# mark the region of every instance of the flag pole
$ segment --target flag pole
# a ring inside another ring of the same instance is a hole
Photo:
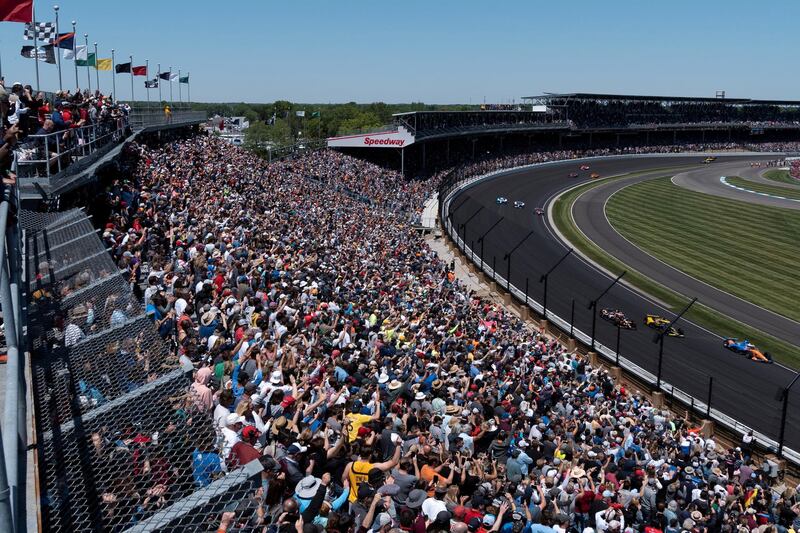
[[[88,61],[89,50],[88,45],[88,33],[83,34],[85,38],[85,42],[87,57],[87,65],[86,63],[87,69],[87,85],[90,95],[91,93],[91,79],[89,66]]]
[[[145,85],[146,89],[147,101],[147,106],[149,109],[150,105],[149,90],[150,88],[146,81]],[[148,82],[149,80],[149,59],[146,59],[146,73],[145,77]]]
[[[161,86],[160,81],[161,81],[160,74],[160,64],[158,64],[157,81],[158,79],[157,84],[159,92],[159,107],[160,107],[162,100],[161,90]]]
[[[182,102],[182,97],[181,78],[181,71],[179,68],[179,85],[178,83],[179,89],[179,103]]]
[[[111,48],[112,58],[112,71],[113,69],[112,76],[112,103],[116,98],[117,102],[119,99],[116,92],[116,87],[115,82],[116,74],[115,53],[115,49]],[[97,62],[97,57],[96,60]]]
[[[39,61],[38,40],[37,36],[38,32],[38,27],[36,21],[35,10],[35,6],[32,6],[32,23],[33,31],[34,51],[36,83],[37,92],[41,91],[40,90],[39,67],[38,63]]]
[[[187,99],[188,103],[191,103],[190,92],[190,72],[187,72]]]
[[[100,91],[99,76],[99,72],[98,63],[99,59],[98,54],[98,49],[97,42],[94,42],[95,56],[95,64],[94,66],[96,70],[96,83],[97,91]]]
[[[63,90],[62,81],[61,54],[59,49],[61,44],[58,42],[59,36],[59,5],[54,5],[55,16],[56,38],[56,48],[58,73],[59,83],[59,91]],[[73,40],[74,43],[74,37]]]
[[[73,57],[75,73],[75,82],[76,92],[79,92],[78,67],[77,64],[77,49],[76,51],[77,43],[77,34],[75,34],[76,28],[76,22],[74,19],[72,22],[72,29],[74,34],[73,41]]]
[[[133,106],[134,98],[134,86],[133,65],[133,60],[132,56],[133,55],[129,56],[130,63],[130,67],[131,89],[131,106]]]
[[[172,66],[170,66],[169,69],[169,73],[170,93],[170,104],[174,105],[173,95],[172,80]]]

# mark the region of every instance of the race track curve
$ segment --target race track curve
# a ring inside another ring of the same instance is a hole
[[[459,193],[449,205],[453,223],[472,250],[481,253],[480,237],[490,230],[483,243],[483,259],[505,277],[509,266],[504,254],[519,245],[511,257],[510,282],[520,288],[529,287],[528,296],[542,303],[543,287],[538,278],[566,252],[566,247],[557,237],[544,216],[534,215],[533,208],[545,206],[557,193],[588,179],[588,172],[597,172],[604,176],[661,169],[660,176],[681,171],[691,167],[699,167],[702,157],[695,155],[678,157],[649,156],[645,157],[592,159],[589,163],[592,168],[576,179],[567,178],[568,173],[576,171],[579,163],[568,161],[509,171],[476,183]],[[691,323],[683,323],[686,337],[682,339],[666,338],[664,345],[663,379],[697,398],[705,399],[708,391],[709,377],[713,376],[713,407],[775,440],[780,428],[780,403],[776,398],[777,389],[786,385],[795,376],[791,370],[776,364],[769,365],[752,362],[723,348],[720,338]],[[549,276],[548,309],[569,321],[574,298],[575,328],[591,333],[592,314],[586,305],[609,285],[611,278],[573,253]],[[669,314],[666,309],[630,287],[618,284],[603,297],[597,307],[624,308],[640,325],[638,330],[622,332],[620,350],[622,355],[653,374],[657,372],[658,346],[653,342],[653,331],[641,326],[645,313]],[[800,409],[790,409],[786,432],[786,446],[800,451]],[[597,339],[613,349],[616,344],[616,328],[597,317]],[[790,392],[789,405],[800,406],[800,388]],[[725,160],[751,160],[752,156],[728,156]],[[512,205],[517,199],[526,202],[524,209],[515,209]],[[498,206],[496,199],[499,195],[508,198],[508,204]],[[532,231],[530,237],[520,243]]]
[[[612,256],[641,273],[687,297],[695,296],[705,305],[746,324],[791,343],[800,346],[800,323],[714,287],[683,272],[652,256],[622,236],[611,224],[605,214],[606,203],[613,194],[630,185],[658,177],[664,177],[664,172],[611,181],[590,189],[576,200],[573,207],[573,217],[576,224],[589,239]],[[699,192],[767,205],[772,205],[781,200],[741,191],[725,185],[719,181],[720,172],[735,171],[730,175],[741,175],[742,163],[725,163],[712,165],[676,174],[671,181],[677,184]],[[800,202],[791,202],[796,209],[800,209]]]
[[[749,178],[760,173],[746,165],[739,163],[725,161],[708,165],[703,168],[677,174],[672,178],[673,183],[677,185],[693,191],[741,201],[745,201],[761,205],[794,209],[800,209],[800,201],[788,199],[783,199],[741,190],[727,185],[721,182],[720,178],[726,176],[740,176]],[[780,184],[761,178],[770,185],[780,185]]]

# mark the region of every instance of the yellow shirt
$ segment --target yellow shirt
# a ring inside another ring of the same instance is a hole
[[[349,441],[352,442],[356,440],[358,436],[358,430],[366,423],[370,422],[372,419],[372,415],[367,415],[352,413],[346,415],[346,417],[349,422]]]
[[[350,475],[349,473],[350,491],[348,500],[356,503],[359,484],[368,482],[368,476],[369,472],[373,467],[372,463],[361,461],[354,461],[351,466]]]

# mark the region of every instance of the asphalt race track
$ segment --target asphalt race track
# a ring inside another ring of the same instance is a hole
[[[648,157],[595,159],[589,162],[590,170],[580,172],[580,178],[568,178],[569,173],[578,171],[579,162],[569,161],[512,171],[477,183],[457,195],[449,206],[455,228],[469,221],[460,232],[471,249],[481,253],[480,237],[502,217],[502,221],[489,232],[483,243],[483,259],[505,277],[509,267],[504,255],[518,244],[529,232],[534,231],[512,254],[510,276],[512,284],[524,290],[528,281],[530,297],[541,303],[543,299],[543,287],[538,280],[566,251],[566,247],[557,237],[544,216],[536,216],[534,207],[544,207],[557,193],[587,180],[589,172],[597,172],[604,176],[656,169],[676,169],[671,172],[661,171],[659,175],[685,171],[689,166],[701,168],[701,155],[676,157]],[[776,364],[756,363],[723,348],[721,338],[693,324],[682,322],[686,338],[665,338],[662,379],[696,397],[705,400],[708,394],[709,377],[713,376],[712,407],[776,440],[780,429],[780,402],[776,397],[779,388],[786,386],[795,375],[791,370]],[[570,320],[571,302],[575,301],[575,327],[591,335],[592,313],[586,306],[613,281],[610,277],[573,253],[549,277],[548,308],[566,320]],[[653,341],[653,331],[642,324],[647,312],[670,316],[667,310],[629,287],[617,284],[598,302],[598,309],[605,307],[621,309],[640,326],[637,330],[622,330],[619,353],[653,374],[657,373],[658,347]],[[786,429],[786,446],[800,451],[800,408],[800,390],[794,388],[789,397],[789,416]],[[612,350],[616,345],[616,327],[597,317],[597,339]],[[735,156],[724,160],[764,160],[766,156],[757,157]],[[526,202],[524,209],[514,209],[513,204],[517,199]],[[497,196],[507,197],[508,204],[497,205]]]
[[[800,346],[800,323],[746,301],[686,274],[643,251],[618,233],[605,216],[605,206],[608,199],[616,192],[630,185],[654,178],[664,176],[664,172],[612,181],[591,189],[579,197],[574,204],[573,215],[576,224],[587,237],[601,248],[627,265],[656,281],[686,296],[697,296],[705,305],[781,339]],[[787,201],[763,196],[738,190],[721,183],[719,178],[727,172],[731,175],[741,175],[743,163],[714,164],[675,175],[672,181],[676,184],[698,192],[767,205],[783,206]],[[789,202],[796,209],[800,209],[800,202]],[[749,164],[745,165],[749,171]]]
[[[800,202],[794,200],[777,198],[740,190],[724,184],[720,181],[720,176],[739,176],[748,178],[761,173],[750,167],[735,163],[726,162],[714,163],[702,169],[689,172],[683,172],[675,175],[672,180],[675,184],[694,191],[757,204],[792,209],[800,209]],[[762,178],[768,185],[783,185]]]

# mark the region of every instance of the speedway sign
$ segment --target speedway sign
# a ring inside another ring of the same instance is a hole
[[[395,130],[365,134],[353,135],[328,138],[327,143],[328,147],[333,148],[403,148],[414,143],[415,139],[408,131],[401,127]]]

